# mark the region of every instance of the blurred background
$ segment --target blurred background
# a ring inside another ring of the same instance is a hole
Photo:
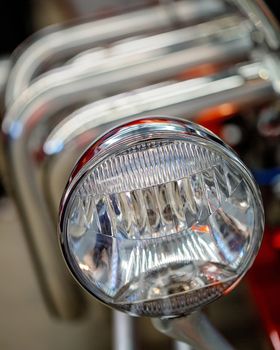
[[[264,350],[273,348],[280,349],[280,344],[278,334],[280,322],[279,286],[280,212],[279,206],[280,190],[280,178],[275,176],[280,164],[279,122],[280,104],[273,111],[264,109],[259,119],[259,111],[249,109],[238,114],[233,111],[224,112],[218,122],[214,122],[209,116],[200,120],[202,124],[216,132],[239,153],[241,157],[252,170],[262,188],[266,209],[266,238],[259,259],[247,278],[228,296],[208,307],[206,311],[212,321],[233,344],[238,349]],[[1,186],[0,215],[0,274],[1,278],[0,295],[0,349],[6,350],[29,349],[68,349],[112,349],[112,321],[109,309],[89,298],[89,304],[93,304],[86,319],[74,321],[62,321],[50,316],[45,306],[36,278],[18,215],[12,200],[8,197],[5,190]],[[124,0],[14,0],[0,3],[0,84],[2,103],[2,118],[4,113],[3,95],[11,63],[10,54],[32,34],[46,26],[93,16],[99,19],[127,6]],[[170,340],[153,329],[148,319],[137,319],[135,323],[134,340],[139,349],[168,349],[172,347]],[[268,0],[267,3],[276,17],[280,18],[279,0]],[[271,125],[275,131],[274,136],[269,132]],[[132,2],[128,6],[140,5]],[[260,280],[259,275],[267,277]],[[256,114],[260,121],[256,123]]]

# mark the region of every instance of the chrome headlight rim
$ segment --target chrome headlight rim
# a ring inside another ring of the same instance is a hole
[[[91,144],[78,161],[70,177],[60,205],[58,234],[63,255],[71,272],[74,277],[82,286],[87,291],[101,302],[111,307],[135,316],[142,316],[130,305],[115,303],[111,300],[102,298],[98,290],[82,272],[72,254],[67,237],[67,219],[72,207],[71,200],[75,195],[80,184],[90,171],[112,154],[121,153],[124,149],[129,149],[140,142],[144,142],[156,140],[186,141],[190,138],[200,144],[212,149],[227,159],[234,162],[244,177],[245,181],[254,195],[254,210],[259,211],[259,216],[256,216],[254,222],[254,232],[259,225],[262,233],[264,226],[264,212],[260,192],[253,177],[243,162],[237,156],[235,152],[218,137],[210,131],[199,125],[189,121],[182,119],[163,116],[149,116],[121,124],[105,133]],[[251,249],[238,272],[239,278],[229,283],[225,282],[222,293],[219,295],[211,297],[211,301],[204,303],[204,305],[211,302],[230,291],[241,279],[252,265],[260,246],[262,240],[262,236],[252,238],[254,242]],[[188,314],[196,309],[195,307],[184,312],[161,315],[167,318],[179,317]],[[160,299],[164,304],[165,300],[174,298],[174,296],[166,297]],[[147,316],[152,317],[158,317],[157,313],[153,314],[152,312]],[[203,288],[207,291],[207,286]],[[149,300],[150,304],[154,300]]]

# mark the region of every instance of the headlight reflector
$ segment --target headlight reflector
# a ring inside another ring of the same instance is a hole
[[[198,125],[181,120],[165,118],[146,118],[117,127],[92,144],[79,161],[71,177],[62,201],[60,219],[60,236],[64,254],[73,274],[89,292],[107,304],[134,315],[144,315],[152,317],[172,317],[186,314],[214,300],[230,288],[249,268],[258,250],[263,232],[263,211],[259,192],[249,172],[233,151],[214,135]]]

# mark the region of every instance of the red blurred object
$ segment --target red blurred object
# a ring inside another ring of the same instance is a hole
[[[280,350],[280,228],[272,229],[266,228],[261,248],[254,264],[247,276],[247,280],[249,283],[250,289],[255,301],[256,305],[265,328],[269,336],[273,349]]]
[[[251,269],[247,275],[247,281],[257,309],[266,332],[270,340],[271,348],[275,350],[280,350],[280,227],[274,228],[270,228],[266,227],[262,244],[255,262]],[[196,121],[201,125],[206,127],[221,137],[221,132],[224,121],[232,117],[236,112],[236,107],[230,104],[227,104],[207,110],[201,114]]]
[[[232,117],[236,114],[237,110],[237,109],[233,104],[229,103],[226,103],[215,107],[209,108],[200,113],[195,121],[199,124],[205,127],[221,137],[221,132],[224,121],[225,121]]]

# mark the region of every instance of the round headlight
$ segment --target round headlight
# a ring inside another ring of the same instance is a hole
[[[200,126],[183,120],[156,117],[142,119],[122,125],[112,130],[93,143],[79,160],[71,176],[62,200],[60,216],[60,240],[66,260],[77,280],[93,295],[110,306],[133,315],[156,317],[172,317],[186,314],[214,300],[229,290],[249,268],[259,248],[263,231],[264,215],[259,191],[249,171],[232,150],[213,134]]]

